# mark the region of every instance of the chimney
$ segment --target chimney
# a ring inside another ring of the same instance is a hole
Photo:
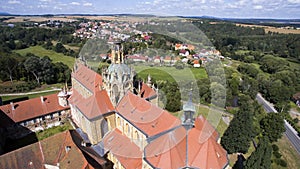
[[[10,102],[11,108],[12,110],[16,110],[15,109],[13,102]]]
[[[44,103],[44,97],[42,96],[40,96],[41,102]]]
[[[70,151],[71,150],[71,146],[65,146],[65,149],[66,153]]]

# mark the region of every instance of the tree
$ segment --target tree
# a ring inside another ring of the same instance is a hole
[[[168,111],[173,112],[179,111],[181,108],[181,97],[178,86],[175,82],[166,82],[162,88],[163,92],[166,93],[166,105],[165,107]]]
[[[57,43],[55,47],[55,51],[59,53],[65,53],[66,52],[66,48],[64,47],[62,43]]]
[[[39,74],[43,82],[47,83],[48,84],[54,83],[58,80],[56,78],[55,80],[55,75],[59,72],[55,72],[54,67],[53,69],[53,64],[51,60],[48,56],[44,56],[43,58],[40,58],[40,62],[41,68]]]
[[[285,130],[283,117],[279,114],[277,113],[268,113],[266,117],[265,117],[261,120],[260,125],[262,130],[262,134],[267,137],[269,138],[270,142],[274,142],[281,138],[282,134]]]
[[[39,57],[35,56],[30,56],[29,58],[25,60],[24,65],[25,69],[29,72],[32,73],[32,74],[35,78],[38,84],[40,84],[40,78],[39,73],[41,70],[41,66]]]
[[[271,162],[272,148],[270,145],[267,137],[263,137],[262,139],[261,137],[259,144],[257,148],[244,163],[244,169],[269,169],[271,165]]]
[[[71,72],[70,68],[66,65],[61,62],[60,62],[53,64],[54,71],[56,76],[55,77],[57,83],[59,83],[70,82]]]
[[[8,75],[11,82],[12,84],[13,82],[13,72],[16,68],[18,64],[18,62],[14,57],[8,56],[0,56],[0,72],[4,73]]]
[[[227,151],[230,154],[239,152],[240,153],[245,153],[247,152],[250,145],[251,138],[255,136],[255,132],[253,126],[253,114],[254,110],[252,104],[253,100],[251,100],[249,96],[243,96],[240,100],[240,109],[234,117],[226,131],[221,139],[221,144]]]

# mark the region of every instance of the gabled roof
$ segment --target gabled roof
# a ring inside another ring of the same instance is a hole
[[[27,100],[0,106],[0,111],[3,111],[0,113],[4,113],[14,121],[15,123],[24,121],[28,120],[42,116],[67,109],[69,109],[69,107],[63,107],[59,105],[58,100],[57,94],[53,94],[45,96],[44,96],[40,98],[35,98]]]
[[[22,168],[29,168],[44,169],[45,164],[56,166],[59,164],[59,168],[77,168],[79,169],[92,168],[88,163],[85,158],[81,152],[73,142],[69,131],[66,131],[53,136],[36,143],[29,145],[8,153],[0,156],[0,162],[1,160],[0,167],[1,169]]]
[[[84,65],[80,63],[76,63],[77,67],[72,73],[72,77],[74,78],[84,86],[92,92],[96,91],[94,90],[100,87],[99,86],[99,85],[102,86],[102,79],[101,75],[100,75],[87,67]]]
[[[95,94],[87,98],[85,98],[81,95],[75,90],[74,89],[72,95],[69,99],[70,103],[71,104],[75,106],[89,119],[93,119],[103,115],[114,110],[114,108],[112,104],[106,91],[107,90],[99,90],[94,93]]]
[[[148,136],[152,136],[172,128],[181,124],[181,121],[171,114],[165,110],[164,110],[140,97],[130,92],[127,92],[125,96],[121,99],[120,103],[117,106],[117,112],[137,128],[142,131],[142,132]]]
[[[113,154],[124,167],[124,168],[133,169],[138,169],[142,168],[142,153],[139,147],[134,143],[127,137],[124,135],[122,135],[121,131],[117,129],[114,129],[103,138],[103,142],[105,150],[108,151]]]
[[[142,98],[147,98],[145,99],[149,98],[157,96],[156,95],[156,91],[147,85],[148,84],[142,83],[141,88],[141,89],[140,93]]]
[[[195,125],[193,129],[188,130],[183,126],[174,129],[155,139],[148,144],[145,149],[145,157],[147,162],[151,165],[157,168],[182,168],[186,167],[206,169],[214,168],[215,169],[221,169],[227,166],[228,163],[227,154],[226,152],[217,142],[218,135],[214,128],[206,121],[204,117],[200,116],[195,120]]]

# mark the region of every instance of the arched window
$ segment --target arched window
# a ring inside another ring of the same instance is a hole
[[[127,122],[125,125],[125,130],[124,130],[126,135],[130,135],[130,127]]]
[[[138,131],[136,130],[135,129],[134,140],[135,138],[138,142],[140,140]]]

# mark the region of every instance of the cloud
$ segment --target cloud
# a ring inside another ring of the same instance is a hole
[[[288,2],[296,4],[296,3],[300,3],[300,0],[288,0]]]
[[[15,0],[9,0],[8,3],[11,4],[20,4],[22,2]]]
[[[72,2],[69,4],[74,5],[80,5],[80,3],[78,2]]]
[[[48,8],[48,6],[46,5],[39,5],[36,7],[41,8]]]
[[[266,0],[253,0],[252,2],[256,4],[264,2]]]
[[[254,7],[253,5],[253,9],[263,9],[263,6],[259,5],[255,5]]]
[[[88,2],[86,3],[84,3],[83,6],[92,6],[93,4]]]
[[[51,2],[53,0],[40,0],[38,1],[45,2]]]

